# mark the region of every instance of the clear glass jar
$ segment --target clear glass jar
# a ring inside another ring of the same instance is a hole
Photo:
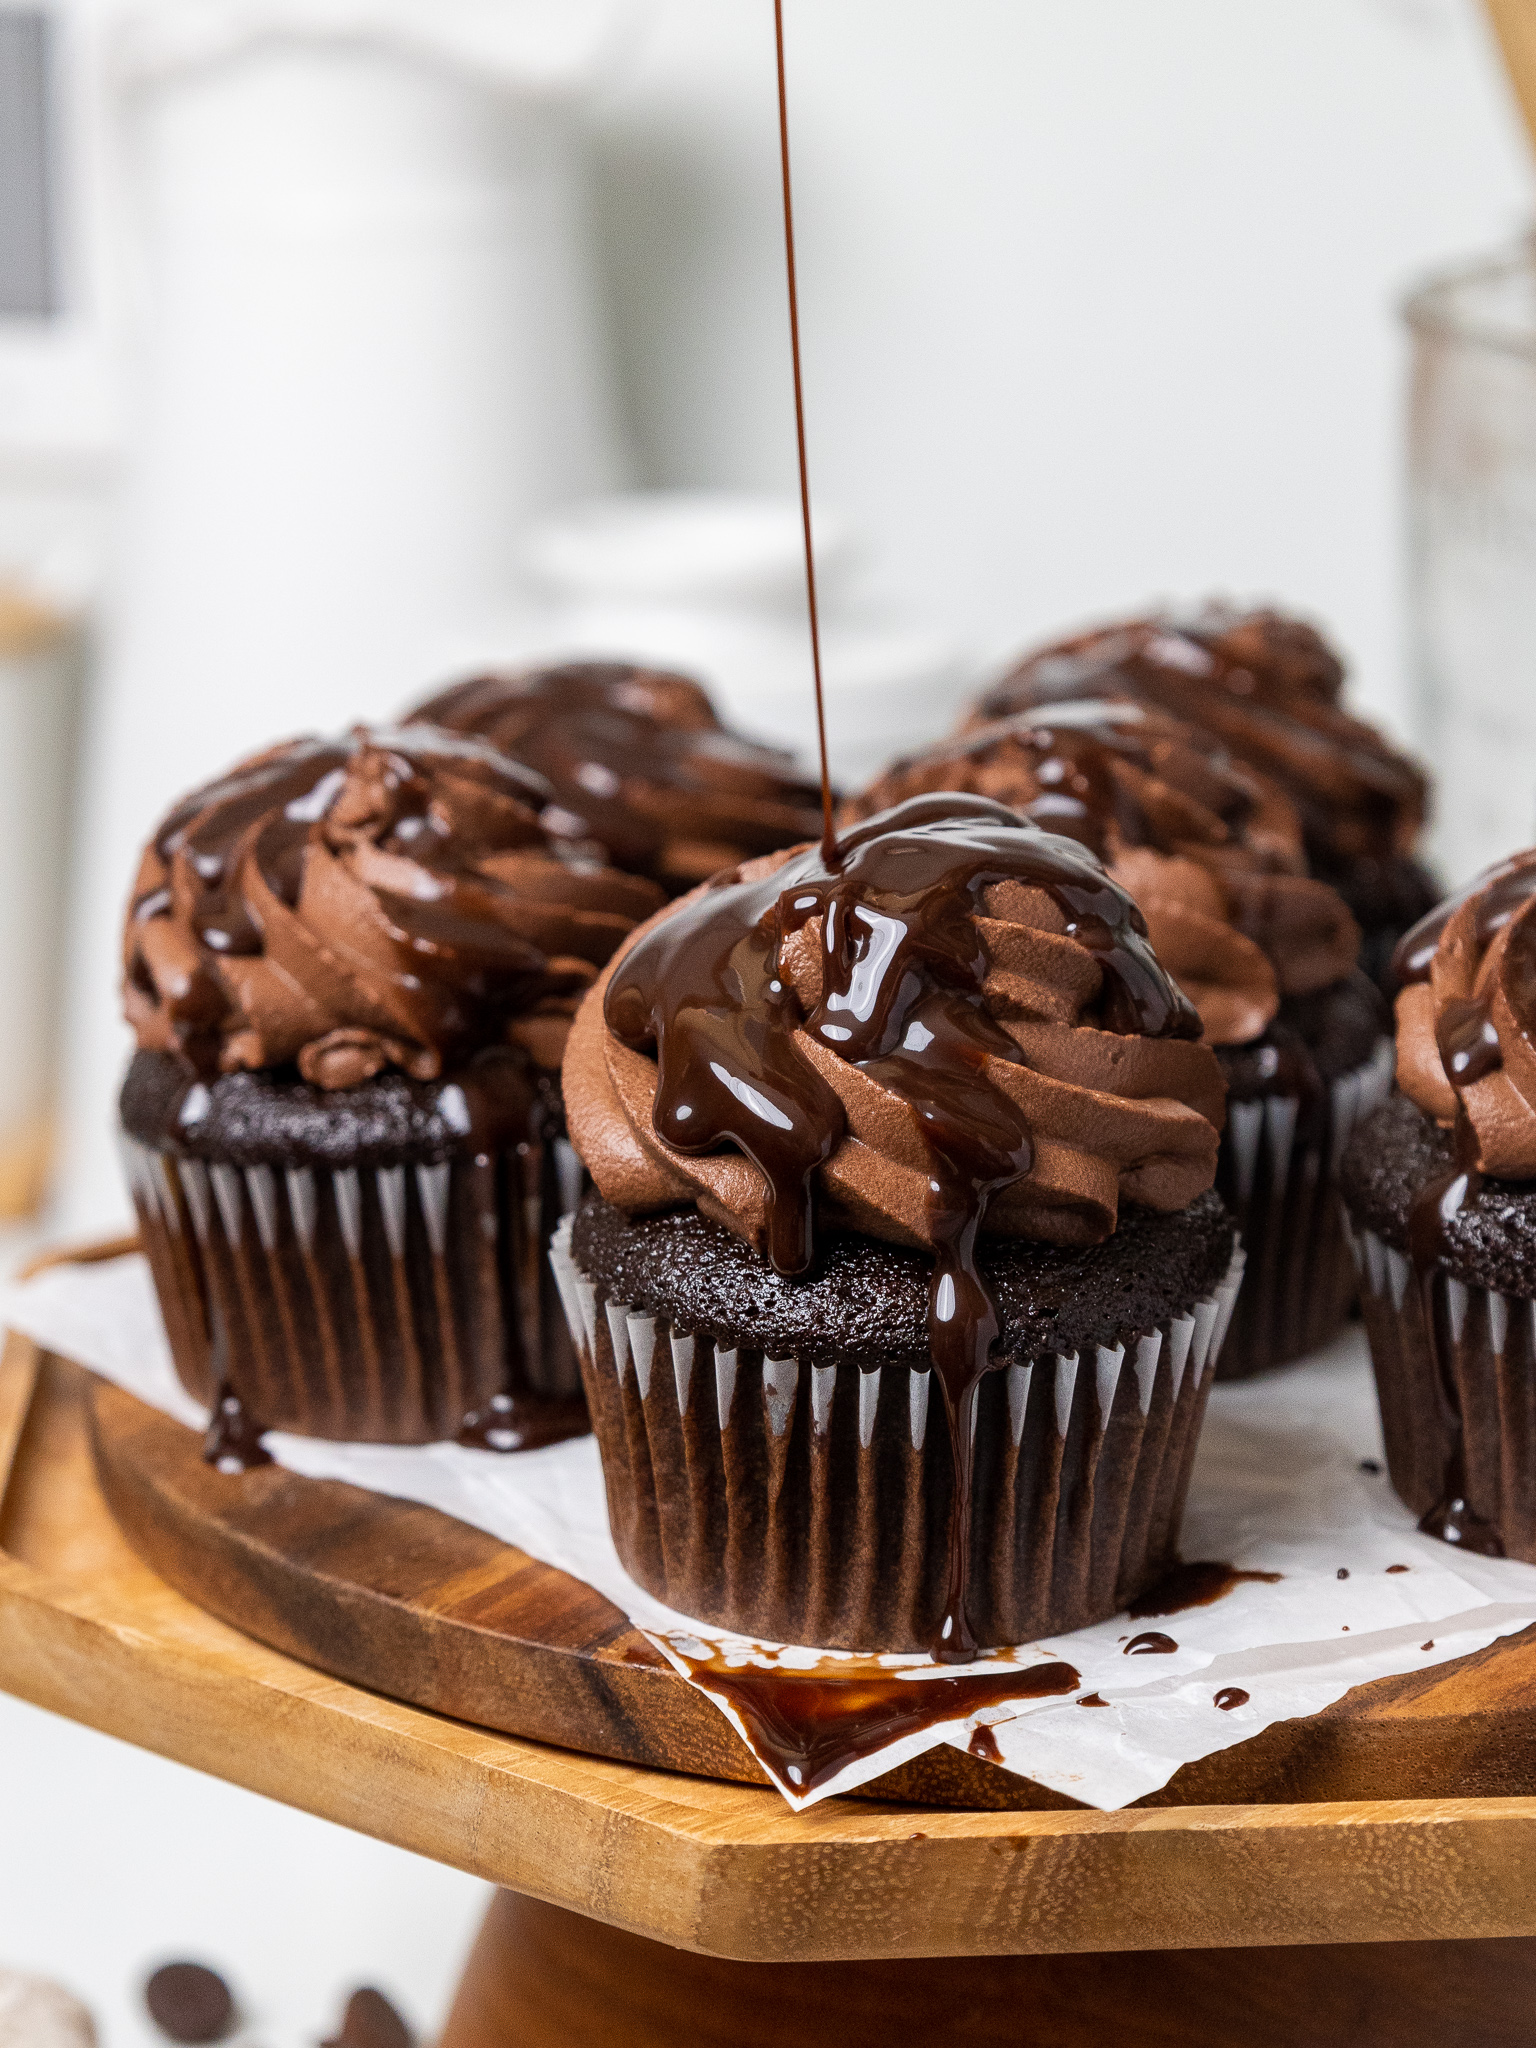
[[[1404,307],[1413,345],[1409,430],[1410,606],[1419,731],[1436,781],[1431,853],[1446,882],[1456,885],[1496,859],[1536,842],[1536,242],[1436,278],[1415,293]]]

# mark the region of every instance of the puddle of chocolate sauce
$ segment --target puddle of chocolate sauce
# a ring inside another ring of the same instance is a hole
[[[1276,1583],[1283,1575],[1277,1572],[1237,1569],[1228,1563],[1210,1560],[1197,1560],[1175,1566],[1164,1578],[1128,1606],[1126,1612],[1133,1619],[1164,1617],[1196,1607],[1210,1605],[1244,1582]]]
[[[1173,1654],[1179,1647],[1174,1639],[1159,1631],[1148,1631],[1135,1636],[1126,1644],[1123,1654],[1128,1656],[1154,1654]]]
[[[1004,1671],[921,1679],[900,1677],[883,1669],[832,1673],[727,1666],[720,1659],[680,1657],[691,1677],[738,1714],[754,1753],[770,1773],[802,1796],[817,1789],[850,1764],[896,1740],[949,1721],[963,1719],[985,1707],[1072,1693],[1081,1682],[1071,1665],[1055,1660]],[[1001,1762],[991,1733],[981,1728],[972,1739],[972,1753]],[[977,1736],[992,1747],[976,1748]]]

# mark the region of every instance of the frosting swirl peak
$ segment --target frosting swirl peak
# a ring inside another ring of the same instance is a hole
[[[1385,860],[1410,853],[1424,820],[1428,791],[1423,773],[1372,727],[1339,707],[1343,669],[1314,629],[1266,610],[1246,614],[1214,607],[1189,621],[1151,618],[1103,627],[1045,648],[1025,659],[983,698],[979,716],[992,717],[1070,698],[1128,696],[1213,733],[1235,757],[1282,785],[1299,811],[1313,871],[1330,880],[1352,860]]]
[[[1200,1021],[1154,957],[1134,904],[1077,843],[1040,832],[983,797],[917,798],[840,835],[841,866],[828,871],[811,847],[747,864],[656,917],[620,954],[579,1011],[563,1073],[572,1137],[605,1197],[627,1211],[658,1210],[689,1199],[793,1273],[811,1258],[813,1213],[878,1237],[939,1249],[957,1213],[976,1208],[976,1228],[1065,1244],[1097,1242],[1113,1230],[1121,1196],[1160,1208],[1181,1208],[1212,1182],[1224,1088],[1214,1055],[1195,1043]]]
[[[614,662],[575,662],[516,673],[488,675],[451,687],[410,715],[452,730],[475,734],[541,773],[553,788],[559,811],[555,829],[593,844],[602,856],[628,871],[646,874],[676,894],[725,867],[803,839],[820,829],[819,789],[796,770],[792,756],[724,728],[702,686],[684,675]]]
[[[1413,928],[1400,943],[1393,963],[1402,986],[1397,998],[1399,1086],[1428,1116],[1471,1137],[1475,1156],[1464,1162],[1495,1178],[1536,1180],[1536,851],[1531,849],[1489,869]]]
[[[995,719],[887,769],[844,813],[856,819],[921,791],[971,791],[1010,805],[1027,821],[1084,842],[1135,899],[1146,918],[1155,951],[1199,1010],[1208,1044],[1246,1044],[1266,1029],[1284,996],[1314,993],[1351,973],[1359,947],[1359,928],[1334,890],[1305,876],[1300,822],[1282,790],[1235,762],[1214,737],[1137,703],[1080,699]]]
[[[124,931],[125,1009],[142,1049],[181,1052],[206,1075],[296,1065],[303,1078],[324,1088],[349,1088],[390,1066],[423,1080],[485,1046],[517,1042],[542,1066],[557,1066],[574,1005],[621,939],[662,900],[652,884],[575,862],[541,822],[552,795],[540,778],[475,741],[419,728],[290,741],[252,758],[174,807],[144,853]]]

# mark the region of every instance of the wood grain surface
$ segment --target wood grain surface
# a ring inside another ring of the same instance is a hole
[[[689,1955],[510,1893],[497,1894],[474,1948],[438,2048],[763,2048],[795,2048],[830,2040],[840,2048],[890,2048],[893,2041],[958,2048],[1354,2048],[1529,2048],[1536,1997],[1536,1940],[1441,1942],[791,1965],[734,1962]]]
[[[1536,1798],[1448,1799],[1172,1809],[1146,1812],[959,1812],[842,1799],[796,1817],[773,1792],[589,1758],[454,1721],[333,1679],[228,1627],[169,1588],[130,1549],[107,1510],[89,1453],[86,1374],[13,1336],[0,1363],[0,1687],[143,1747],[548,1902],[679,1948],[742,1961],[790,1961],[1536,1936]]]
[[[234,1478],[207,1467],[195,1434],[105,1383],[93,1392],[98,1465],[108,1502],[131,1544],[165,1581],[242,1631],[345,1680],[486,1727],[633,1763],[762,1784],[757,1764],[718,1710],[674,1672],[606,1599],[585,1585],[435,1510],[267,1467]],[[1317,1716],[1276,1724],[1254,1739],[1186,1766],[1142,1807],[1536,1794],[1536,1629],[1467,1659],[1363,1686]],[[865,1797],[996,1810],[1067,1810],[1077,1802],[943,1745],[868,1786]]]

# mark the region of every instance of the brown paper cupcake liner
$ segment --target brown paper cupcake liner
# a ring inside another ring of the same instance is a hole
[[[1374,1368],[1390,1477],[1397,1494],[1416,1515],[1424,1518],[1460,1492],[1475,1519],[1495,1529],[1507,1555],[1536,1564],[1536,1302],[1463,1282],[1441,1267],[1432,1270],[1429,1289],[1447,1381],[1443,1381],[1426,1325],[1424,1294],[1407,1255],[1369,1230],[1355,1228],[1350,1235],[1360,1274],[1362,1310]]]
[[[520,1396],[577,1398],[580,1374],[544,1255],[551,1230],[581,1199],[585,1171],[566,1140],[439,1163],[336,1169],[209,1162],[152,1148],[122,1135],[127,1174],[177,1373],[189,1392],[210,1407],[232,1395],[245,1413],[247,1435],[270,1427],[342,1441],[426,1442],[459,1436],[469,1421],[476,1440],[501,1449]]]
[[[577,1349],[602,1458],[612,1531],[621,1560],[637,1582],[683,1614],[766,1640],[878,1652],[924,1650],[932,1644],[943,1612],[953,1478],[949,1437],[931,1370],[815,1365],[741,1346],[729,1350],[607,1296],[575,1263],[567,1221],[557,1231],[549,1253]],[[1048,1355],[987,1374],[976,1405],[973,1546],[966,1610],[980,1642],[1010,1646],[1108,1618],[1173,1564],[1189,1474],[1218,1351],[1239,1292],[1244,1256],[1239,1247],[1220,1287],[1180,1317],[1090,1354]]]
[[[1384,1101],[1391,1090],[1396,1056],[1392,1041],[1383,1038],[1367,1063],[1331,1083],[1319,1119],[1302,1119],[1300,1099],[1290,1095],[1229,1102],[1215,1185],[1235,1217],[1248,1255],[1242,1290],[1215,1371],[1220,1382],[1250,1377],[1303,1356],[1329,1340],[1345,1325],[1355,1300],[1358,1282],[1336,1177],[1344,1148],[1356,1124]]]

